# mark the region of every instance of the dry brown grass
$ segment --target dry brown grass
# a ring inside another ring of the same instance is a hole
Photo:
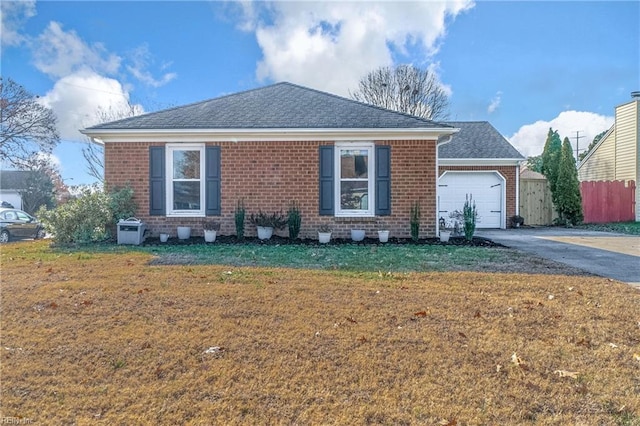
[[[34,424],[342,424],[638,424],[640,420],[640,360],[633,357],[640,352],[640,292],[625,285],[602,278],[549,275],[466,273],[358,273],[210,266],[150,266],[150,255],[136,253],[116,254],[62,253],[50,251],[43,241],[2,246],[1,416],[31,419]],[[560,370],[577,373],[576,378],[553,373]],[[512,361],[515,352],[521,364]]]

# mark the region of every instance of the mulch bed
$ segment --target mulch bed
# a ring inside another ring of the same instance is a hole
[[[295,245],[316,246],[331,245],[329,246],[342,245],[356,245],[360,246],[379,245],[429,245],[483,247],[504,247],[504,246],[489,239],[480,237],[474,237],[470,242],[463,237],[452,237],[445,243],[440,241],[439,238],[431,238],[421,239],[416,242],[409,238],[398,238],[390,237],[387,243],[380,243],[377,238],[365,238],[363,241],[355,242],[350,239],[338,238],[332,238],[328,244],[320,244],[317,239],[301,239],[291,240],[290,238],[273,235],[270,240],[261,240],[256,237],[246,237],[240,241],[234,236],[217,236],[215,243],[205,243],[204,237],[192,237],[185,240],[181,240],[177,238],[171,238],[165,243],[160,242],[159,238],[146,238],[142,245],[145,246],[164,246],[168,245],[181,246],[208,244],[274,245]]]

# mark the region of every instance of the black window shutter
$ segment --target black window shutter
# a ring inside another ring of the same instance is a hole
[[[206,215],[221,215],[221,179],[220,156],[220,146],[210,146],[206,147],[205,162],[205,170],[206,180],[205,184],[206,202]]]
[[[149,198],[150,215],[166,215],[166,210],[165,171],[165,150],[164,146],[153,146],[149,148],[149,156],[150,160],[149,169],[149,180],[150,184],[149,191]]]
[[[319,151],[319,215],[334,215],[334,146],[320,146]]]
[[[383,145],[376,145],[375,150],[376,166],[375,173],[376,177],[375,182],[375,214],[382,216],[391,214],[391,169],[390,154],[391,147]]]

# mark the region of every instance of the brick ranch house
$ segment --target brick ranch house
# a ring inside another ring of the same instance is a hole
[[[515,198],[505,196],[504,190],[517,192],[517,165],[495,165],[488,162],[471,164],[464,158],[453,158],[438,171],[438,147],[449,142],[459,130],[457,125],[436,122],[364,104],[330,94],[288,83],[280,83],[268,86],[197,103],[90,127],[82,132],[104,146],[105,181],[108,189],[131,185],[138,208],[137,217],[146,222],[154,235],[164,232],[175,234],[176,226],[192,226],[194,235],[202,235],[202,221],[212,219],[220,221],[222,235],[235,235],[234,212],[239,200],[243,200],[247,213],[285,211],[294,200],[299,204],[302,218],[301,238],[316,238],[320,224],[329,224],[338,238],[347,237],[351,228],[365,229],[368,237],[384,227],[395,237],[410,237],[410,211],[413,203],[420,202],[422,214],[420,237],[438,235],[439,174],[454,176],[447,184],[469,186],[460,173],[500,174],[501,209],[499,227],[504,227],[504,216],[517,213]],[[255,228],[247,223],[246,235],[255,235]],[[458,190],[457,208],[462,209],[464,194],[460,203]]]

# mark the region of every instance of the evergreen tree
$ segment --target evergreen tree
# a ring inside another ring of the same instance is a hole
[[[558,132],[550,128],[547,137],[542,155],[542,161],[541,172],[547,179],[549,183],[552,195],[553,204],[557,207],[558,201],[556,188],[558,180],[558,171],[562,147],[562,143]]]
[[[573,151],[568,138],[565,136],[562,146],[558,171],[556,188],[557,196],[553,197],[557,199],[556,207],[561,220],[575,225],[583,220],[581,197],[575,159],[573,155]]]

